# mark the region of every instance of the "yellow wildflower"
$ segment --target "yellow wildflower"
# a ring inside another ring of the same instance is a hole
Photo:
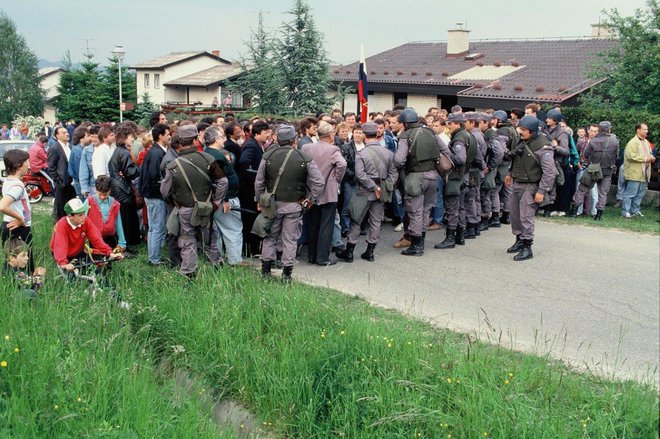
[[[10,336],[9,335],[5,335],[4,338],[5,340],[9,340],[10,338]]]
[[[19,353],[20,351],[21,350],[17,347],[15,347],[14,351],[15,353]]]
[[[7,367],[8,364],[7,361],[3,361],[5,360],[1,361],[0,362],[0,367]]]
[[[507,379],[505,379],[504,382],[505,385],[507,385],[511,382]]]
[[[345,335],[346,334],[345,330],[341,330],[343,331],[340,331],[340,335]]]
[[[452,383],[452,379],[451,378],[447,378],[446,380],[448,384],[451,384]]]

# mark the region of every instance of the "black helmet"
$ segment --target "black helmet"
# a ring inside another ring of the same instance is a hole
[[[508,120],[508,116],[506,112],[502,110],[498,110],[494,112],[492,116],[502,122],[506,122]]]
[[[401,111],[398,120],[403,123],[411,123],[418,122],[418,116],[415,110],[411,108],[408,107]]]
[[[518,127],[524,128],[529,130],[533,132],[537,132],[539,129],[539,121],[535,116],[531,115],[525,115],[518,123]]]
[[[558,109],[554,108],[550,110],[549,110],[546,115],[546,119],[548,118],[553,120],[554,122],[558,122],[562,120],[563,117],[561,111]]]

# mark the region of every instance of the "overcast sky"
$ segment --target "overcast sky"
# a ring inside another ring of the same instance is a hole
[[[12,19],[30,47],[40,59],[58,62],[69,48],[73,62],[80,62],[88,46],[98,62],[104,63],[115,44],[124,45],[127,64],[135,64],[173,51],[220,50],[221,56],[234,61],[247,52],[244,44],[257,24],[257,15],[261,10],[267,30],[275,30],[291,16],[286,13],[293,1],[252,0],[244,2],[222,0],[58,0],[0,0],[0,9]],[[360,43],[364,44],[365,56],[369,56],[411,41],[447,41],[447,29],[454,28],[457,21],[466,22],[472,39],[548,38],[590,35],[592,23],[598,23],[602,10],[618,9],[622,15],[632,15],[637,8],[646,8],[645,0],[548,0],[536,1],[504,0],[467,2],[438,0],[362,0],[308,0],[318,29],[324,34],[325,44],[330,62],[344,64],[358,59]]]

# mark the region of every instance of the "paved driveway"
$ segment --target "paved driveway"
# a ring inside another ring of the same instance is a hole
[[[660,343],[660,237],[641,234],[537,221],[536,242],[533,247],[534,259],[515,263],[504,250],[515,241],[508,226],[483,232],[481,237],[453,250],[434,250],[433,244],[444,239],[444,231],[428,232],[425,255],[421,258],[401,256],[391,245],[401,236],[388,225],[384,226],[381,244],[376,248],[376,263],[369,263],[358,258],[366,245],[362,236],[355,262],[351,264],[341,263],[325,268],[308,265],[303,255],[293,274],[305,282],[358,295],[377,305],[398,310],[452,330],[476,334],[483,340],[506,345],[518,350],[550,355],[581,368],[586,368],[610,377],[659,381]]]

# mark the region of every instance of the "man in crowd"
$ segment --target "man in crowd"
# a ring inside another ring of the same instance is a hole
[[[531,115],[526,115],[519,121],[517,129],[521,139],[513,152],[512,174],[505,178],[505,184],[512,186],[512,196],[510,206],[512,233],[516,236],[516,241],[511,247],[507,249],[507,253],[517,253],[513,260],[520,261],[531,259],[533,255],[531,248],[533,243],[535,215],[539,206],[549,194],[553,187],[556,176],[556,169],[554,161],[554,149],[547,137],[539,132],[538,119]]]
[[[468,190],[466,194],[464,202],[465,206],[467,226],[466,225],[465,239],[475,239],[480,233],[478,229],[481,217],[480,189],[483,177],[484,162],[483,157],[485,156],[487,147],[485,139],[482,132],[478,126],[482,118],[479,112],[467,112],[465,115],[465,130],[476,139],[476,148],[474,158],[471,154],[471,149],[468,149],[468,154],[467,171],[468,169],[467,182]]]
[[[302,136],[298,143],[299,148],[303,149],[303,146],[311,143],[315,143],[318,139],[317,135],[319,123],[317,119],[309,117],[302,120],[300,127]]]
[[[33,174],[39,174],[45,177],[50,183],[52,188],[54,185],[54,181],[48,173],[48,155],[46,149],[47,137],[41,133],[38,137],[34,144],[30,146],[29,150],[30,172]]]
[[[336,253],[337,258],[346,262],[353,262],[353,255],[360,232],[360,225],[368,213],[369,228],[367,234],[367,250],[361,254],[361,258],[370,262],[374,262],[374,250],[379,241],[381,224],[384,214],[384,203],[382,189],[386,181],[393,190],[399,172],[394,165],[393,153],[380,144],[378,140],[378,125],[374,123],[365,123],[362,127],[366,140],[366,146],[356,155],[355,176],[358,187],[356,196],[366,196],[368,201],[367,206],[360,218],[352,218],[350,229],[347,238],[346,249]]]
[[[71,149],[69,143],[69,135],[66,129],[62,127],[57,127],[53,133],[58,142],[48,150],[48,171],[55,184],[54,204],[53,213],[56,221],[66,215],[64,208],[65,204],[71,199],[76,197],[76,192],[72,184],[72,179],[69,173],[69,166],[68,166]]]
[[[282,254],[281,259],[283,267],[282,281],[290,282],[296,255],[297,243],[302,231],[302,217],[304,209],[311,204],[315,204],[323,192],[324,178],[317,166],[307,155],[297,150],[297,133],[292,125],[283,125],[278,129],[277,136],[278,147],[269,149],[263,157],[259,166],[255,182],[255,193],[258,199],[266,190],[274,194],[275,202],[275,214],[268,234],[263,241],[263,250],[261,255],[262,275],[266,278],[270,277],[272,266],[275,262],[278,245],[281,241]]]
[[[198,257],[196,235],[199,230],[202,240],[201,245],[208,260],[214,265],[221,263],[216,239],[212,235],[212,210],[204,208],[201,203],[212,202],[215,207],[219,208],[221,200],[225,197],[228,184],[226,177],[213,157],[203,152],[199,152],[194,144],[198,134],[197,128],[193,123],[180,128],[178,134],[181,140],[182,147],[179,157],[167,165],[165,174],[160,187],[161,194],[164,198],[171,197],[174,205],[178,207],[179,230],[178,241],[182,259],[180,272],[191,280],[195,277],[198,269]]]
[[[424,242],[427,228],[430,222],[431,209],[436,205],[437,182],[439,175],[436,169],[436,163],[441,149],[446,147],[430,128],[421,126],[416,112],[411,108],[405,108],[399,116],[399,120],[405,127],[405,131],[400,135],[397,150],[394,159],[396,167],[405,171],[404,196],[405,211],[409,219],[408,233],[411,239],[411,246],[401,252],[402,255],[411,256],[422,256],[424,251]]]
[[[100,125],[94,125],[89,128],[89,144],[83,149],[80,161],[78,174],[80,183],[80,189],[83,199],[85,199],[91,194],[95,194],[95,180],[93,172],[92,161],[94,152],[99,145],[99,141],[98,134],[100,129]]]
[[[147,245],[148,251],[148,260],[149,264],[156,266],[161,264],[161,248],[166,236],[166,229],[167,211],[165,203],[160,191],[161,175],[160,167],[170,142],[170,131],[167,125],[159,123],[152,128],[152,135],[154,142],[147,152],[140,169],[140,191],[146,203],[149,224]]]
[[[611,178],[613,170],[616,165],[616,158],[619,146],[619,142],[615,135],[611,135],[611,123],[608,121],[602,121],[599,125],[599,132],[587,145],[582,154],[587,170],[584,172],[588,172],[588,165],[593,165],[597,164],[601,167],[602,178],[596,181],[592,180],[592,184],[588,186],[582,183],[579,184],[578,189],[574,195],[569,214],[570,217],[577,217],[577,210],[579,205],[584,199],[586,194],[590,191],[594,184],[598,186],[598,201],[596,205],[596,213],[593,220],[600,221],[606,205],[608,195],[611,185]]]
[[[83,149],[91,143],[91,139],[89,135],[89,127],[81,125],[74,129],[73,133],[71,151],[69,163],[69,169],[68,171],[73,180],[73,185],[78,197],[82,197],[80,177],[79,173],[80,169],[80,164],[82,157]]]
[[[311,158],[318,167],[324,179],[324,189],[316,204],[311,207],[308,214],[308,263],[325,266],[336,264],[336,260],[330,257],[335,216],[338,197],[338,189],[346,172],[347,164],[338,147],[334,143],[334,127],[330,124],[324,122],[318,128],[319,142],[305,145],[304,150],[305,154]]]
[[[239,180],[234,168],[234,160],[232,154],[224,149],[225,140],[224,133],[219,126],[211,126],[204,132],[206,148],[205,152],[214,157],[218,165],[223,171],[228,181],[228,187],[220,207],[214,212],[213,219],[218,235],[218,247],[222,256],[223,240],[227,253],[227,263],[232,266],[242,265],[242,250],[243,240],[240,208],[239,191]]]
[[[625,188],[622,205],[622,214],[624,218],[629,219],[634,216],[642,217],[643,215],[640,210],[641,202],[647,189],[651,173],[651,164],[655,161],[655,157],[651,153],[650,145],[647,139],[648,133],[648,125],[644,123],[638,123],[635,127],[636,133],[626,146],[624,156],[624,167]]]
[[[99,129],[98,136],[100,144],[95,150],[92,159],[93,178],[97,178],[101,175],[105,175],[109,176],[109,169],[108,165],[115,147],[114,143],[115,141],[115,134],[113,130],[106,126],[104,126]]]

